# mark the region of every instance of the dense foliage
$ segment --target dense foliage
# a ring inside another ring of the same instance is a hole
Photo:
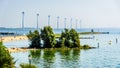
[[[39,42],[41,42],[41,38],[39,33],[36,29],[34,32],[31,32],[31,30],[27,36],[30,42],[30,46],[28,47],[33,48],[40,48],[41,47],[41,43]]]
[[[36,30],[33,32],[30,31],[28,35],[27,36],[29,39],[31,43],[30,46],[32,48],[37,47],[35,48],[40,48],[40,46],[41,42],[40,42],[42,38],[43,44],[43,48],[51,48],[66,47],[72,48],[75,47],[80,47],[80,44],[79,35],[75,29],[70,29],[72,30],[65,29],[61,34],[60,38],[57,40],[54,33],[52,28],[49,26],[47,26],[42,29],[41,30],[41,34],[38,34],[40,33]]]
[[[65,29],[62,33],[60,39],[59,44],[60,42],[60,47],[71,47],[69,48],[74,47],[80,47],[80,45],[79,35],[76,30],[75,32],[75,29],[70,29],[72,30]]]
[[[53,48],[56,44],[55,38],[55,34],[53,32],[52,28],[49,26],[47,26],[42,29],[41,30],[41,36],[44,43],[43,46],[45,48]]]
[[[14,64],[13,59],[10,54],[8,50],[7,50],[5,46],[4,47],[1,41],[0,44],[0,68],[15,68]]]

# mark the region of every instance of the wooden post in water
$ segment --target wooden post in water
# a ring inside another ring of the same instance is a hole
[[[99,49],[99,43],[98,41],[98,46],[97,46]]]
[[[31,55],[28,55],[29,64],[31,65],[31,61],[32,59]]]
[[[118,43],[118,39],[116,37],[116,43]]]

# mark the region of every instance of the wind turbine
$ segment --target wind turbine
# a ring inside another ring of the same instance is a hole
[[[82,20],[80,20],[79,24],[80,22],[80,28],[82,28]]]
[[[70,24],[71,24],[70,28],[72,29],[72,19],[71,17]]]
[[[77,26],[78,22],[77,24],[78,20],[76,18],[76,29],[77,31]]]
[[[24,14],[25,14],[23,10],[22,15],[22,26],[21,24],[23,30],[24,27]]]
[[[50,26],[50,15],[48,15],[48,26]]]
[[[64,28],[66,28],[66,22],[67,18],[64,18]]]
[[[59,29],[59,16],[57,16],[57,29]]]
[[[37,12],[37,30],[38,28],[38,20],[39,14]]]

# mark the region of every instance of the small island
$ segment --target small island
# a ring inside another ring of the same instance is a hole
[[[86,49],[90,49],[95,47],[91,47],[88,45],[82,45],[84,46],[80,45],[80,38],[78,37],[80,37],[78,32],[74,29],[70,29],[70,30],[66,28],[65,28],[59,36],[60,37],[55,37],[59,35],[54,34],[53,29],[49,26],[45,26],[40,32],[37,30],[33,31],[35,32],[29,31],[29,35],[28,33],[27,36],[29,40],[30,43],[29,48],[34,48],[38,49],[43,48],[41,49],[48,48],[75,48]]]

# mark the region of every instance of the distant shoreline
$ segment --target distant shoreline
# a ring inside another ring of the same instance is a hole
[[[20,40],[28,40],[27,36],[25,35],[21,35],[19,36],[20,35],[16,36],[12,35],[12,36],[7,35],[9,36],[2,36],[0,37],[0,41],[5,42],[15,41]],[[91,34],[109,34],[109,32],[82,32],[78,34],[84,35]],[[59,38],[60,36],[60,34],[55,34],[56,38]],[[93,39],[91,38],[85,38],[87,37],[83,38],[83,37],[79,39]]]

